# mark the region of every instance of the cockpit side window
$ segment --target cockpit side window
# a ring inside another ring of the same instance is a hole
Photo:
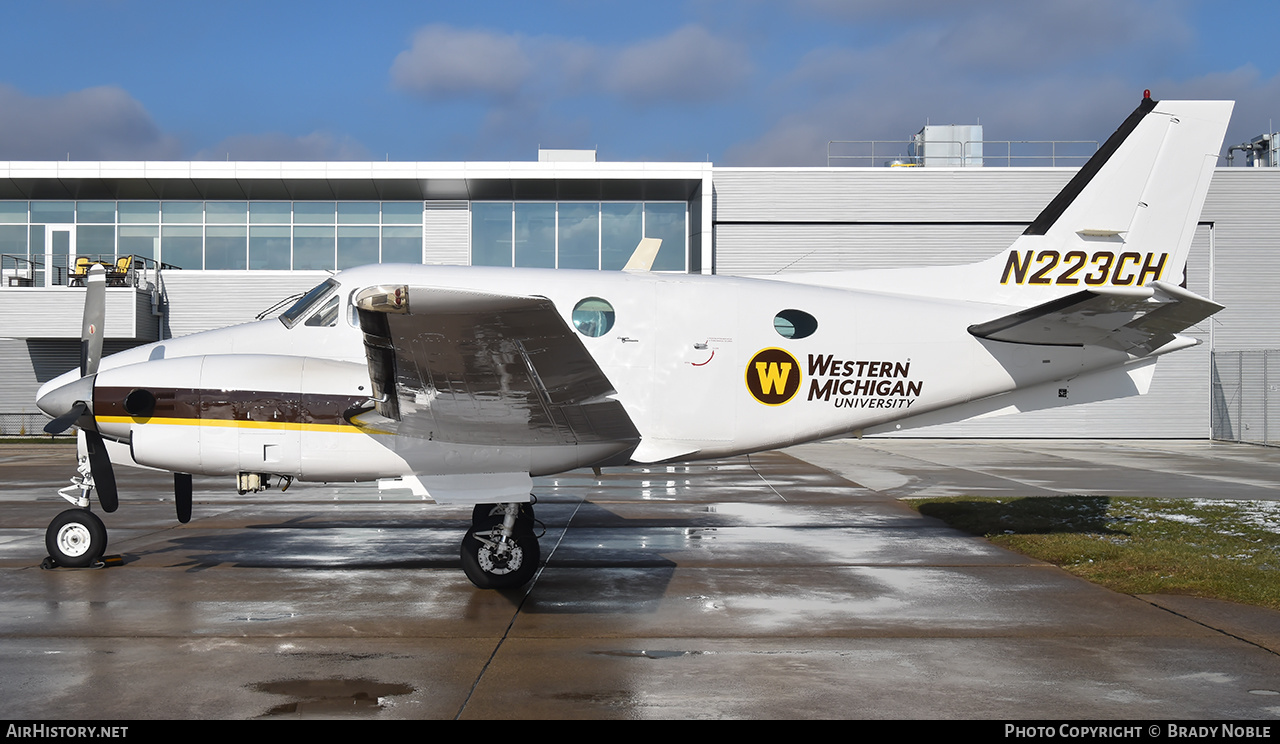
[[[339,297],[335,296],[331,296],[321,309],[317,311],[313,314],[305,321],[304,325],[314,327],[332,327],[336,325],[339,307]]]
[[[328,279],[308,292],[291,307],[278,317],[287,328],[292,328],[300,318],[304,316],[331,294],[339,284],[332,279]]]

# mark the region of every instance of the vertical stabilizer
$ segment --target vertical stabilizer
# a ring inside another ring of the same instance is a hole
[[[1175,285],[1183,282],[1185,263],[1234,103],[1207,101],[1156,101],[1147,97],[1007,250],[980,265],[997,287],[995,294],[1004,302],[1039,301],[1058,295],[1091,288],[1144,286],[1155,280]]]

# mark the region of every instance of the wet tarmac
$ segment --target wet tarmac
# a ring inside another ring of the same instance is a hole
[[[1030,495],[1072,493],[1274,500],[1280,480],[1280,451],[1203,442],[867,440],[814,445],[722,461],[577,473],[535,480],[545,566],[526,589],[501,593],[474,589],[460,571],[457,549],[471,510],[424,504],[401,491],[381,494],[369,486],[310,486],[238,496],[228,480],[197,478],[193,521],[175,522],[168,476],[120,469],[122,508],[103,517],[123,566],[94,570],[41,570],[45,526],[64,507],[55,492],[74,468],[73,452],[63,447],[0,444],[0,716],[25,719],[272,718],[975,718],[1255,719],[1280,717],[1280,613],[1180,597],[1134,597],[1111,592],[921,517],[895,499],[906,496],[960,493]]]

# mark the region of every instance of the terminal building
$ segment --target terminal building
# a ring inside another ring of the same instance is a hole
[[[734,168],[702,163],[597,163],[592,151],[542,151],[538,161],[505,163],[209,162],[0,162],[0,375],[0,436],[37,433],[47,419],[33,405],[39,384],[78,365],[83,269],[90,261],[110,265],[105,352],[250,320],[282,309],[281,301],[311,287],[335,270],[377,262],[620,270],[642,236],[663,239],[654,271],[782,277],[791,272],[960,264],[986,259],[1007,248],[1076,171],[1070,167],[980,167],[982,158],[967,157],[961,164],[892,167]],[[1280,167],[1218,167],[1202,215],[1188,263],[1188,288],[1227,307],[1192,332],[1204,343],[1162,358],[1148,396],[903,431],[901,436],[1280,439],[1280,417],[1269,427],[1268,406],[1280,407],[1280,368],[1267,374],[1268,349],[1280,349],[1280,294],[1271,283],[1280,273]]]

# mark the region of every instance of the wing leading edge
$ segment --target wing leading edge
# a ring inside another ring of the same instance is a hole
[[[1152,282],[1145,286],[1133,288],[1102,288],[1085,290],[983,323],[970,326],[967,331],[976,337],[1012,343],[1065,346],[1099,346],[1127,352],[1136,356],[1145,356],[1173,342],[1177,334],[1221,310],[1222,306],[1179,287],[1161,282]]]
[[[452,443],[503,446],[530,446],[617,443],[620,451],[633,448],[641,437],[621,404],[611,397],[616,390],[549,299],[533,296],[511,296],[456,289],[402,286],[369,288],[357,293],[356,299],[377,409],[352,416],[352,422],[369,430]]]

